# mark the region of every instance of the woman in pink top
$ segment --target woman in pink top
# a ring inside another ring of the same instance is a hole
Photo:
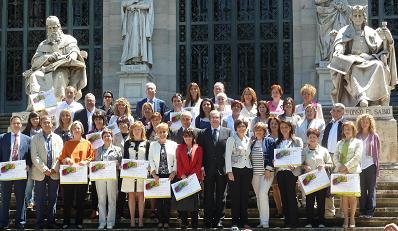
[[[271,93],[272,101],[268,101],[267,104],[271,114],[275,114],[280,115],[278,114],[283,114],[283,101],[281,98],[283,94],[283,91],[280,85],[275,84],[271,86]]]

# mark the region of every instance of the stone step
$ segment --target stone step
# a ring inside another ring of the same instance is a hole
[[[373,227],[377,228],[384,227],[386,224],[398,222],[397,217],[386,217],[382,218],[364,219],[356,218],[356,227]],[[342,230],[341,227],[344,219],[329,219],[325,221],[325,225],[333,230]],[[90,228],[95,229],[98,225],[98,219],[83,219],[84,228]],[[270,226],[274,228],[279,227],[283,227],[284,223],[284,218],[270,218]],[[144,218],[145,227],[150,228],[155,228],[157,224],[157,219],[149,218]],[[129,228],[130,220],[128,219],[123,219],[117,224],[117,228]],[[175,218],[170,218],[170,223],[171,229],[179,228],[179,220]],[[260,221],[257,218],[250,218],[248,219],[250,227],[256,227]],[[33,228],[35,223],[35,219],[27,219],[27,228]],[[231,227],[231,218],[225,218],[223,223],[225,227]],[[306,218],[300,218],[299,220],[300,226],[304,226],[308,223]],[[203,224],[203,220],[201,217],[199,220],[199,225],[201,228]],[[57,222],[62,224],[62,219],[58,219]],[[317,228],[312,230],[325,230]],[[73,225],[73,218],[71,222]],[[305,230],[309,230],[311,229],[302,229]]]

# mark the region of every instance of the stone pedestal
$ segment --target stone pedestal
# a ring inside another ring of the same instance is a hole
[[[366,113],[371,114],[375,118],[376,124],[376,129],[380,139],[381,144],[380,163],[383,164],[390,164],[398,162],[397,143],[397,121],[393,117],[393,110],[391,106],[372,106],[370,107],[346,107],[344,116],[346,119],[355,121],[359,115]]]
[[[326,67],[323,65],[325,67],[320,67],[316,68],[316,70],[318,78],[318,83],[317,90],[318,102],[323,105],[331,105],[333,104],[331,98],[330,93],[333,88],[333,86],[330,74],[330,70]]]
[[[150,69],[147,65],[143,64],[144,65],[121,65],[121,72],[117,73],[119,77],[119,95],[124,97],[128,99],[132,106],[135,108],[138,101],[139,100],[146,96],[145,89],[145,83],[152,81],[152,77],[150,73],[149,74]]]

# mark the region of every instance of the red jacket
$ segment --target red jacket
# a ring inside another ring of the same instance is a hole
[[[203,180],[201,172],[202,162],[203,151],[201,147],[195,144],[192,148],[192,155],[191,160],[190,162],[188,157],[187,150],[187,145],[185,144],[179,144],[177,147],[176,151],[177,167],[177,175],[180,179],[183,174],[188,177],[188,176],[194,174],[195,172],[199,181]]]

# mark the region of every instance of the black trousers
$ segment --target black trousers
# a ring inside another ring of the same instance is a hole
[[[232,225],[232,226],[237,225],[235,226],[243,227],[244,225],[248,225],[248,203],[250,186],[252,181],[253,173],[252,168],[232,168],[233,173],[234,177],[234,181],[229,181],[230,194],[231,198]]]
[[[212,172],[205,169],[206,175],[204,181],[204,214],[205,218],[204,222],[206,227],[210,227],[217,224],[219,222],[224,218],[224,214],[226,198],[226,194],[227,178],[223,171],[217,171]]]
[[[363,170],[360,174],[360,185],[361,189],[360,206],[360,214],[362,215],[366,215],[373,216],[376,205],[376,176],[377,178],[376,171],[376,167],[374,164]]]
[[[122,179],[123,178],[119,178],[118,181],[118,194],[117,203],[116,208],[117,206],[116,213],[117,214],[116,217],[119,218],[124,217],[124,209],[126,206],[126,200],[127,194],[121,191]]]
[[[298,222],[298,210],[296,196],[296,190],[295,192],[297,178],[291,171],[287,170],[277,172],[277,179],[280,190],[281,197],[283,208],[283,212],[285,219],[285,225],[291,227],[297,227],[299,223]]]
[[[71,209],[74,203],[76,205],[76,209],[75,224],[77,225],[81,225],[83,221],[83,219],[85,200],[87,192],[87,184],[81,184],[77,185],[62,185],[64,204],[64,219],[63,223],[69,225],[70,223]]]
[[[309,225],[310,224],[314,226],[316,226],[320,224],[324,224],[325,206],[325,200],[328,188],[323,189],[310,194],[306,196],[306,212]],[[315,199],[317,202],[317,207],[318,223],[315,223],[314,214],[314,209]]]
[[[94,210],[98,210],[98,197],[96,188],[95,181],[92,181],[90,187],[89,186],[90,193],[91,205],[91,209]]]
[[[188,223],[188,213],[190,213],[191,217],[191,223],[192,227],[198,227],[198,210],[194,211],[190,211],[192,212],[184,211],[178,211],[179,213],[180,219],[181,217],[182,224],[187,225]]]
[[[156,199],[156,204],[158,217],[159,223],[169,223],[170,215],[171,202],[171,198],[159,198],[161,199]],[[158,174],[159,178],[168,178],[169,176],[169,174]]]

